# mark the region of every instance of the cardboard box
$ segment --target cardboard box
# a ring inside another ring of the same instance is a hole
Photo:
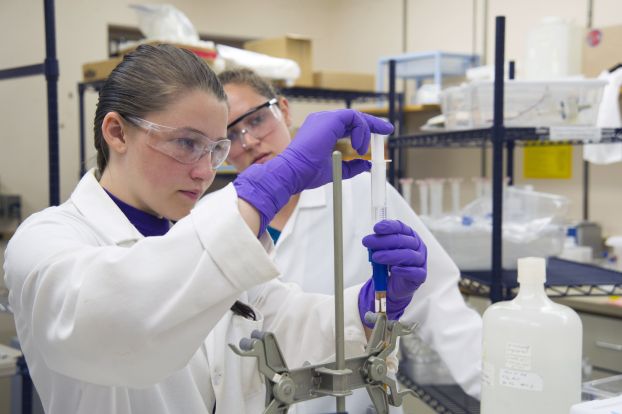
[[[361,91],[375,91],[375,77],[373,74],[349,72],[325,71],[314,71],[314,87],[320,88],[346,90]]]
[[[622,63],[622,25],[617,26],[610,26],[588,31],[583,42],[582,71],[585,76],[590,77],[596,77],[604,70],[609,69],[617,64]]]
[[[83,81],[88,82],[101,80],[105,80],[116,66],[122,61],[122,57],[117,57],[106,60],[86,63],[82,65]]]
[[[300,76],[295,82],[295,86],[313,87],[312,44],[311,39],[300,35],[289,34],[281,37],[261,39],[245,42],[244,47],[247,50],[268,55],[274,57],[291,59],[299,64],[301,72]]]
[[[189,50],[196,54],[198,56],[207,60],[209,64],[216,59],[218,55],[217,50],[213,48],[196,45],[192,45],[169,42],[166,42],[150,40],[151,41],[144,41],[131,47],[120,50],[119,53],[122,56],[129,53],[134,50],[140,45],[144,44],[155,45],[164,44],[162,43],[170,44],[176,47]]]
[[[105,80],[112,71],[123,59],[123,55],[127,54],[136,49],[138,45],[119,51],[122,56],[100,61],[87,63],[83,64],[83,81],[87,82],[101,80]],[[173,45],[180,48],[188,49],[205,60],[208,65],[212,66],[217,56],[217,50],[195,46],[170,43]],[[146,44],[160,44],[163,42],[155,41],[151,41]]]

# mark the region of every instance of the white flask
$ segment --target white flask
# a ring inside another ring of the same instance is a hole
[[[577,314],[568,307],[554,303],[547,296],[544,289],[545,275],[545,259],[532,257],[518,260],[518,281],[521,287],[515,300],[493,304],[485,312],[483,318],[483,357],[481,414],[568,414],[571,406],[581,401],[582,324]]]

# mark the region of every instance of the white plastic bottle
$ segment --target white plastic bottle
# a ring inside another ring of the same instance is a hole
[[[547,296],[544,289],[545,275],[545,259],[531,257],[518,260],[518,281],[520,285],[519,293],[514,300],[493,304],[485,312],[483,318],[483,354],[481,414],[568,414],[571,406],[581,401],[582,324],[577,314],[568,307],[554,303]]]

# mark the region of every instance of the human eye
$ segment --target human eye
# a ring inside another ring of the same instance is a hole
[[[234,128],[227,130],[227,137],[232,143],[240,139],[240,132],[236,129],[232,129]]]
[[[248,120],[247,121],[248,125],[252,127],[255,127],[262,124],[265,120],[266,116],[265,111],[261,110],[256,113],[250,116]]]
[[[189,137],[181,137],[180,138],[176,138],[173,142],[176,148],[181,151],[192,153],[198,150],[201,150],[201,145],[196,139]]]

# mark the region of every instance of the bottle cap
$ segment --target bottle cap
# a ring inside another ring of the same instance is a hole
[[[546,280],[546,262],[544,258],[534,257],[518,258],[518,284],[527,283],[533,283],[544,284]]]

